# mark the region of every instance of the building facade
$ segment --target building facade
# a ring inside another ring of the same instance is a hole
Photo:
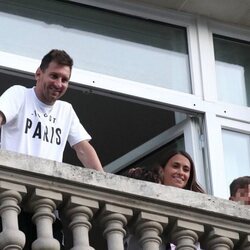
[[[107,172],[119,174],[131,166],[140,165],[148,165],[171,148],[185,149],[193,158],[196,165],[198,179],[208,194],[227,199],[229,195],[229,183],[238,176],[249,175],[250,171],[250,9],[248,1],[226,0],[183,1],[139,0],[113,0],[101,1],[95,0],[61,1],[1,0],[0,5],[0,65],[1,93],[12,84],[30,86],[34,84],[33,75],[43,55],[53,48],[64,49],[74,58],[74,65],[69,92],[64,98],[71,102],[84,125],[93,137],[93,143]],[[69,148],[66,149],[65,162],[78,165]]]

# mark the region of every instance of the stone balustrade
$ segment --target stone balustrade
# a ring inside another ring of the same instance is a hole
[[[211,250],[227,250],[231,249],[250,250],[250,208],[230,201],[207,195],[128,178],[107,173],[103,173],[66,164],[26,156],[0,150],[0,213],[1,219],[0,250],[12,250],[29,249],[25,244],[32,237],[22,229],[18,220],[25,212],[29,213],[35,229],[36,233],[31,246],[31,250],[59,250],[63,241],[65,249],[80,250],[122,250],[130,242],[126,239],[132,238],[137,245],[134,249],[153,250],[160,249],[163,243],[170,242],[176,245],[176,250],[196,250],[198,241],[202,249]],[[63,237],[59,241],[56,236],[59,231]],[[53,226],[59,221],[57,228]]]

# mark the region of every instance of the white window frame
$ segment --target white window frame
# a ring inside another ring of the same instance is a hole
[[[226,119],[222,118],[218,118],[219,123],[220,125],[221,135],[220,137],[222,145],[222,155],[224,155],[223,150],[222,134],[222,130],[226,130],[234,132],[241,134],[250,135],[250,125],[249,123],[245,123],[233,120]],[[226,195],[229,195],[229,188],[224,188],[228,186],[227,185],[223,185],[221,192],[223,192],[224,197],[227,198]],[[225,170],[224,172],[223,181],[227,181],[226,180]],[[225,167],[224,165],[223,163],[223,167]]]

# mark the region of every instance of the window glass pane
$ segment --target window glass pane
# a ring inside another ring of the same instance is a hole
[[[217,81],[218,99],[225,102],[246,106],[249,106],[250,102],[250,44],[245,42],[229,39],[222,37],[218,36],[214,36],[214,44],[216,64],[216,75]]]
[[[40,59],[44,53],[53,48],[60,48],[64,49],[70,53],[74,59],[76,67],[86,70],[96,72],[121,78],[189,93],[191,94],[188,50],[187,47],[186,30],[185,28],[124,15],[93,8],[58,2],[52,5],[48,0],[46,4],[46,9],[42,11],[26,8],[16,15],[17,9],[14,7],[12,12],[10,6],[0,5],[2,11],[6,9],[11,13],[0,12],[0,35],[1,39],[0,50],[21,55]],[[39,3],[30,2],[30,7]],[[58,6],[63,12],[58,13]],[[39,9],[43,8],[40,2]]]
[[[249,175],[250,171],[250,136],[245,134],[230,131],[226,130],[222,130],[222,134],[224,154],[224,159],[225,167],[227,182],[228,186],[229,186],[233,179],[238,178],[236,177],[242,176]]]

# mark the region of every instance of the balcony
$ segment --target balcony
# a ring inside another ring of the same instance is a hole
[[[2,229],[0,236],[0,249],[17,250],[24,249],[25,239],[31,236],[26,235],[19,229],[18,216],[24,211],[32,213],[32,219],[36,228],[37,235],[32,245],[32,250],[60,250],[60,245],[53,235],[52,225],[58,213],[63,226],[65,249],[80,250],[88,249],[105,250],[124,250],[124,237],[131,234],[145,250],[157,250],[162,241],[172,242],[176,245],[178,250],[187,250],[196,249],[195,243],[200,242],[202,249],[215,250],[237,249],[250,250],[250,207],[239,205],[233,202],[207,195],[127,178],[107,173],[102,173],[79,167],[36,158],[4,151],[0,151],[0,210]]]

